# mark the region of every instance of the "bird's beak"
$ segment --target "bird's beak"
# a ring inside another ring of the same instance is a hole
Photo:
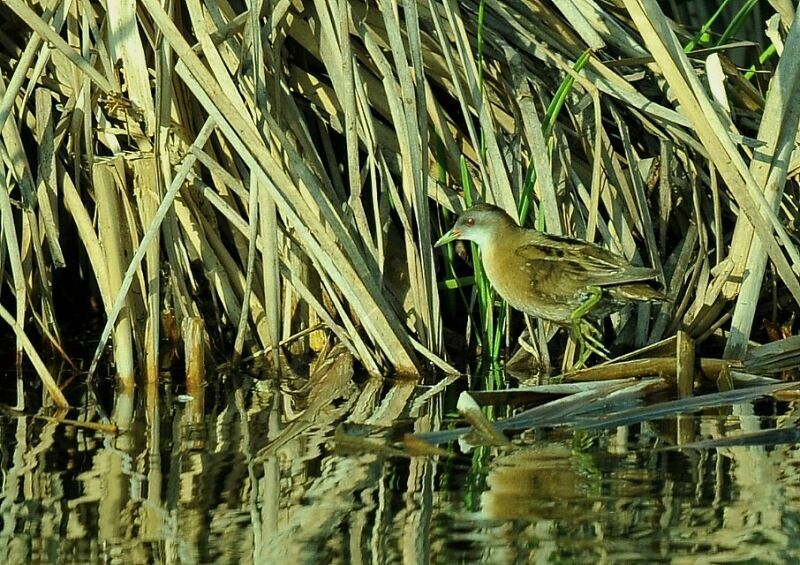
[[[439,240],[435,242],[434,247],[440,247],[444,245],[460,238],[461,236],[461,231],[453,228],[442,236]]]

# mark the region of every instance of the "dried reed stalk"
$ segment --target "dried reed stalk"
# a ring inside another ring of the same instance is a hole
[[[763,94],[734,65],[731,45],[686,54],[684,31],[651,0],[503,3],[495,1],[379,2],[377,7],[357,0],[236,4],[195,0],[165,6],[156,0],[108,3],[6,0],[0,14],[0,66],[9,78],[0,80],[2,271],[15,305],[11,319],[20,353],[32,332],[59,342],[64,326],[52,271],[63,268],[101,303],[107,322],[90,369],[94,370],[113,332],[115,370],[129,387],[138,369],[153,383],[158,377],[162,311],[174,312],[178,328],[202,317],[190,340],[234,360],[277,348],[281,341],[321,322],[374,375],[389,369],[416,374],[429,361],[447,369],[433,238],[445,226],[440,212],[464,207],[461,164],[481,197],[515,212],[530,166],[536,169],[532,208],[548,231],[590,238],[662,271],[671,302],[655,313],[645,308],[613,318],[617,341],[641,346],[684,329],[701,338],[733,319],[726,357],[739,359],[768,296],[762,291],[768,257],[776,272],[776,285],[800,300],[799,253],[785,223],[798,215],[795,148],[800,114],[795,103],[798,63],[783,57]],[[559,83],[569,76],[575,81],[555,124],[547,126],[545,112]],[[782,20],[785,50],[795,50],[798,26],[787,16]],[[580,73],[571,67],[587,48],[596,53]]]

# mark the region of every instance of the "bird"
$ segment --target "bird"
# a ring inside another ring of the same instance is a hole
[[[573,336],[581,346],[583,338],[589,338],[589,349],[604,356],[606,352],[595,336],[600,332],[591,324],[635,301],[664,301],[666,296],[645,282],[658,278],[661,274],[655,269],[631,265],[623,256],[588,241],[549,234],[519,226],[504,210],[492,204],[482,203],[473,206],[462,213],[453,227],[434,243],[436,248],[456,240],[468,240],[477,244],[486,276],[494,289],[513,308],[529,315],[571,328]]]

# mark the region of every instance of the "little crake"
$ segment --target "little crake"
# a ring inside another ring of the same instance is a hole
[[[470,240],[479,246],[486,275],[494,288],[512,307],[535,317],[574,327],[582,318],[599,319],[621,309],[628,302],[663,300],[664,295],[643,282],[658,277],[658,270],[633,266],[623,257],[592,243],[576,239],[551,235],[520,227],[500,208],[487,204],[478,204],[464,212],[450,231],[435,243],[437,247],[457,239]]]

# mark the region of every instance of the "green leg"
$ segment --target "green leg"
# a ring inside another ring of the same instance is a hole
[[[578,331],[577,350],[578,356],[571,370],[578,370],[585,367],[588,360],[592,353],[593,349],[587,342],[586,337],[583,333],[583,329],[579,327]]]
[[[602,288],[594,286],[589,286],[587,289],[589,296],[586,301],[573,311],[570,316],[571,320],[574,322],[583,318],[593,310],[600,302],[602,298]]]
[[[578,359],[573,367],[575,369],[583,367],[591,354],[594,353],[601,357],[608,359],[608,352],[601,341],[598,338],[601,332],[590,323],[584,319],[600,302],[602,298],[602,288],[592,286],[588,288],[589,296],[586,301],[573,311],[570,316],[572,327],[571,335],[577,346],[578,352]]]

